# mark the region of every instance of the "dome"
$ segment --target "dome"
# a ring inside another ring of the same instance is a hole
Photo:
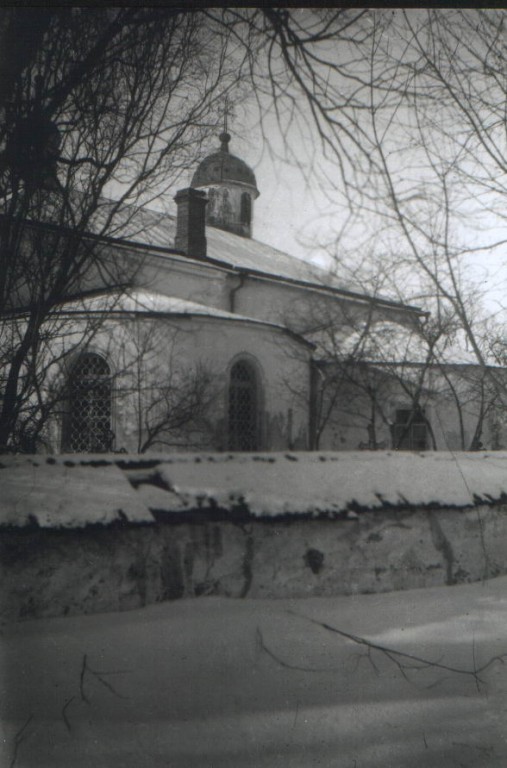
[[[201,162],[193,176],[191,184],[192,188],[207,187],[215,184],[228,183],[235,183],[247,186],[254,190],[255,198],[259,195],[255,175],[248,165],[239,158],[229,153],[228,145],[231,137],[227,132],[220,135],[221,146],[220,150],[208,156]]]

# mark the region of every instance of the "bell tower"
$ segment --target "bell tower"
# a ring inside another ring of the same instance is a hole
[[[254,202],[259,195],[255,176],[248,164],[229,152],[230,134],[225,130],[219,135],[220,149],[208,156],[201,162],[192,179],[191,188],[205,190],[208,197],[208,204],[206,210],[206,223],[210,226],[225,230],[244,237],[251,237],[252,233]],[[228,127],[226,121],[224,127]]]

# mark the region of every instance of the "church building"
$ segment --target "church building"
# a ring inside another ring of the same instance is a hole
[[[335,340],[345,337],[358,322],[413,328],[425,316],[421,310],[392,300],[367,295],[358,285],[344,284],[326,271],[254,239],[255,202],[260,193],[254,171],[230,151],[230,135],[225,132],[220,135],[220,147],[203,160],[194,172],[190,187],[176,193],[174,217],[144,208],[125,207],[122,223],[107,241],[107,259],[123,264],[124,280],[106,284],[96,275],[89,280],[85,295],[61,304],[59,316],[66,325],[52,387],[63,393],[47,427],[45,450],[71,452],[198,450],[223,451],[291,451],[321,448],[350,450],[368,446],[367,423],[349,433],[330,419],[328,429],[318,427],[325,407],[346,411],[346,402],[327,403],[321,392],[325,367],[319,359],[319,333],[331,317],[337,329]]]

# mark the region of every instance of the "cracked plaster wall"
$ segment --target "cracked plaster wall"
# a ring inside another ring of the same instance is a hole
[[[165,600],[213,595],[241,598],[278,598],[380,592],[474,581],[507,573],[507,506],[484,507],[462,510],[427,510],[364,512],[355,520],[267,520],[168,522],[144,526],[58,531],[54,530],[4,531],[0,534],[0,576],[3,585],[0,612],[3,618],[28,618],[131,609]]]

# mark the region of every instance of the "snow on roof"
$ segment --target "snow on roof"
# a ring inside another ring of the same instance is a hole
[[[352,359],[356,361],[367,361],[371,363],[384,363],[393,361],[417,363],[424,363],[427,358],[427,347],[418,328],[402,326],[398,323],[387,321],[367,322],[357,321],[354,326],[343,325],[336,327],[325,328],[324,332],[317,333],[311,338],[320,350],[324,360],[335,360],[337,356],[335,349],[339,351],[339,357],[343,360]]]
[[[447,366],[480,366],[477,356],[469,347],[469,343],[464,333],[445,336],[438,340],[431,351],[428,339],[424,338],[424,326],[406,326],[390,321],[365,322],[360,320],[351,325],[344,324],[334,327],[327,327],[311,336],[322,362],[329,362],[353,360],[378,365],[420,365],[427,364]],[[488,367],[502,367],[491,365],[495,360],[488,351],[483,352]]]
[[[82,457],[80,462],[68,457],[14,457],[2,456],[0,463],[0,525],[24,527],[35,524],[44,528],[79,528],[88,525],[107,525],[124,520],[130,523],[142,523],[153,522],[153,517],[120,469],[112,461],[101,467],[101,461],[96,462],[94,467],[91,456]]]
[[[264,320],[230,312],[196,302],[143,289],[130,289],[123,291],[111,291],[91,296],[82,297],[62,303],[60,311],[79,314],[85,312],[106,312],[110,317],[116,313],[148,313],[178,315],[199,316],[237,322],[243,322],[275,328],[287,332],[286,326]],[[304,339],[291,332],[291,335],[304,341]]]
[[[82,527],[89,524],[108,525],[123,519],[132,523],[153,522],[152,512],[185,518],[188,512],[238,514],[261,518],[288,516],[331,517],[344,514],[353,515],[360,510],[379,510],[386,506],[405,507],[464,507],[503,501],[507,493],[507,453],[460,453],[346,452],[340,453],[320,453],[206,454],[170,454],[145,456],[111,455],[72,455],[52,457],[2,457],[0,472],[2,491],[0,502],[0,525],[25,526],[35,522],[42,527]]]
[[[196,302],[155,292],[142,289],[131,289],[124,291],[112,291],[91,296],[87,296],[68,301],[63,304],[66,310],[79,312],[83,311],[108,312],[140,312],[169,314],[202,315],[208,317],[213,317],[236,320],[242,320],[267,324],[263,321],[233,313]]]

